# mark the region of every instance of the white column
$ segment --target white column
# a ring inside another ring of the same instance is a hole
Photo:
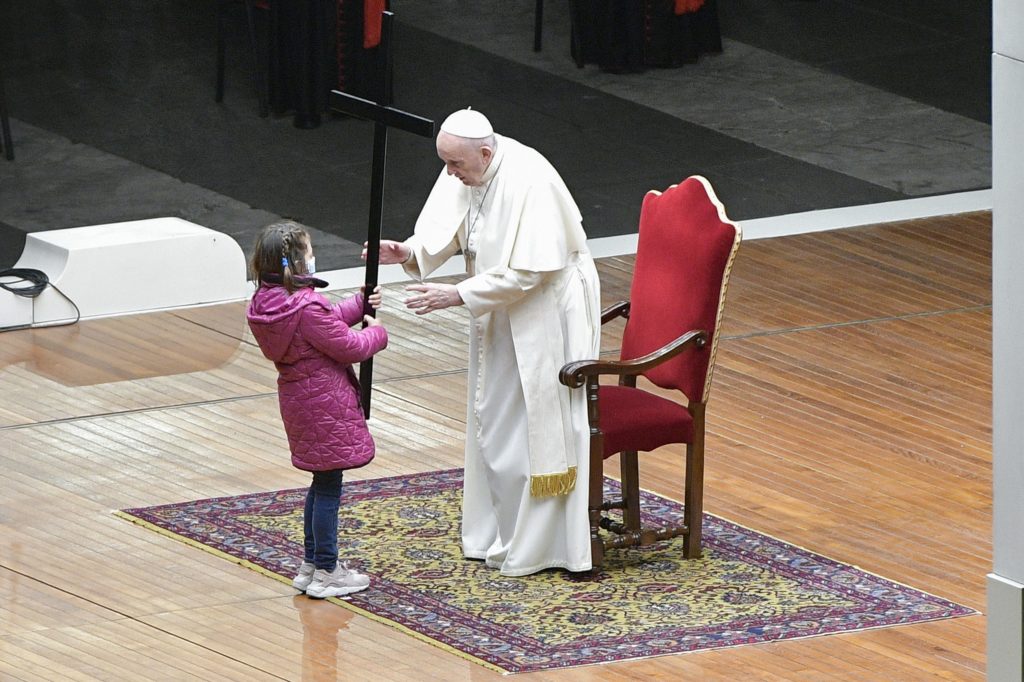
[[[988,680],[1016,682],[1024,679],[1024,552],[1024,266],[1024,90],[1024,4],[1019,0],[994,0],[993,77],[993,416],[993,571],[988,577]]]

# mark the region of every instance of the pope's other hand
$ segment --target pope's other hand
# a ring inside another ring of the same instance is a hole
[[[404,302],[407,308],[414,311],[419,316],[433,311],[464,304],[456,285],[439,283],[425,283],[407,286],[406,290],[413,293]]]

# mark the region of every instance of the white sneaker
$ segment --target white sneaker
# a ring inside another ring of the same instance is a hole
[[[307,596],[315,598],[338,597],[365,590],[370,584],[369,577],[354,570],[349,569],[345,564],[339,562],[333,572],[328,572],[322,569],[315,570],[311,582],[306,590]]]
[[[313,563],[303,561],[299,568],[298,572],[292,582],[292,586],[299,591],[305,591],[312,581],[315,570],[315,567]]]
[[[303,561],[299,567],[299,571],[292,580],[292,587],[301,592],[305,592],[309,584],[313,582],[313,573],[317,567],[307,561]]]

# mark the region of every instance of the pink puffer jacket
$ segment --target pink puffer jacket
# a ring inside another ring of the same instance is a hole
[[[292,455],[292,464],[301,470],[318,471],[361,467],[374,457],[374,443],[367,427],[360,404],[358,383],[351,365],[363,361],[387,346],[387,331],[381,326],[355,330],[350,327],[362,320],[363,296],[353,296],[333,306],[326,298],[309,287],[300,288],[290,295],[284,287],[263,282],[251,300],[247,313],[249,325],[264,355],[275,363],[279,373],[278,384],[280,408]]]

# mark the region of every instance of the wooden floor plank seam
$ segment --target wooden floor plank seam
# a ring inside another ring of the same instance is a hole
[[[975,312],[991,310],[991,303],[979,305],[967,306],[902,314],[818,324],[787,328],[735,334],[724,334],[719,337],[721,341],[739,340],[771,336],[778,336],[787,334],[828,329],[859,326],[887,322],[906,320],[925,317],[932,317],[969,312]]]
[[[399,682],[433,679],[480,682],[501,676],[353,613],[320,644],[301,610],[310,603],[285,585],[115,517],[117,509],[308,486],[308,474],[292,468],[277,402],[275,368],[260,352],[245,322],[245,302],[233,303],[83,322],[74,328],[8,331],[0,345],[0,426],[0,677],[19,679],[133,680],[150,673],[156,679],[295,680],[314,675]],[[735,262],[708,409],[705,509],[732,522],[979,610],[985,606],[985,575],[991,566],[991,217],[986,212],[743,243]],[[985,616],[973,617],[522,676],[527,680],[553,682],[649,679],[914,680],[928,677],[984,680]],[[375,364],[371,430],[379,451],[374,461],[345,478],[354,481],[459,467],[464,457],[469,316],[463,307],[423,318],[403,309],[399,287],[389,285],[382,313],[393,341]],[[669,446],[641,457],[641,487],[679,501],[684,448]],[[604,305],[630,296],[634,256],[598,259]],[[618,358],[624,322],[618,319],[602,328],[601,357]],[[605,471],[616,478],[618,458],[610,458]],[[335,301],[352,290],[328,293]]]

